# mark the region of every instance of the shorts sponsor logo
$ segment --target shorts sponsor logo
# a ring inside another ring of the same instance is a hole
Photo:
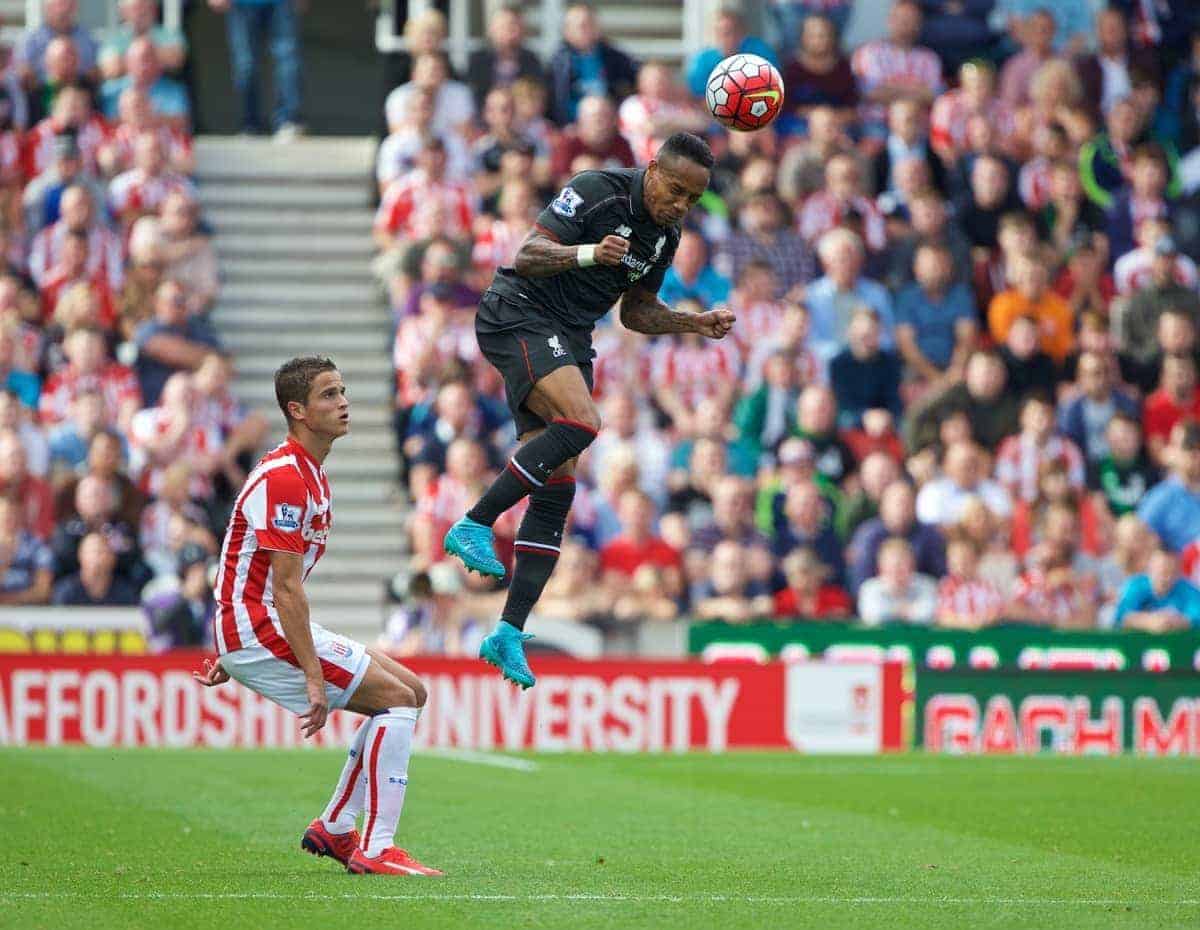
[[[566,186],[550,205],[553,212],[565,217],[575,217],[578,206],[584,202],[584,198],[571,186]]]
[[[343,658],[349,658],[352,654],[352,649],[347,645],[339,641],[333,641],[330,645],[330,651],[336,656]]]
[[[275,506],[272,524],[274,528],[287,532],[294,532],[300,528],[301,507],[282,503]]]
[[[548,338],[547,342],[552,351],[554,357],[561,357],[567,354],[565,349],[562,345],[558,336],[555,335]]]

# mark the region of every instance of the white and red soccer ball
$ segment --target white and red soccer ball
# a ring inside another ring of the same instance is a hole
[[[712,117],[729,129],[745,132],[761,129],[773,121],[781,112],[785,98],[785,90],[780,74],[772,64],[759,56],[739,53],[726,58],[716,65],[706,81],[706,101]]]

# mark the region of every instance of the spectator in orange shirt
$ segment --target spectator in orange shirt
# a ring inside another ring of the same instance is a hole
[[[1049,289],[1049,274],[1045,263],[1033,252],[1018,257],[1013,266],[1013,287],[995,296],[988,309],[988,326],[994,341],[1004,342],[1014,320],[1024,315],[1037,321],[1042,350],[1059,364],[1063,362],[1074,346],[1073,324],[1071,307],[1065,300]]]
[[[1173,428],[1183,420],[1200,421],[1200,387],[1197,383],[1196,361],[1190,356],[1182,354],[1165,356],[1162,366],[1159,388],[1145,398],[1143,410],[1143,419],[1147,448],[1155,464],[1164,465],[1163,455]]]

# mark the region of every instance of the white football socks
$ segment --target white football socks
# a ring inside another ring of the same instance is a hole
[[[375,718],[365,718],[350,743],[348,755],[335,790],[321,817],[324,826],[333,835],[347,834],[355,828],[357,818],[364,806],[365,780],[363,773],[363,754],[368,732]]]
[[[408,766],[419,709],[414,707],[393,707],[371,719],[362,768],[366,776],[365,807],[365,821],[361,844],[366,857],[375,857],[392,844],[403,805],[408,777]]]

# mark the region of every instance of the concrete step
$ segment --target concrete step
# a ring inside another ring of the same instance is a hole
[[[390,388],[393,372],[390,359],[378,351],[366,352],[342,352],[330,354],[334,362],[348,375],[356,397],[363,393],[372,383],[381,383]],[[237,359],[237,370],[243,378],[251,379],[257,377],[271,381],[278,366],[295,354],[284,351],[276,351],[268,354],[248,354]],[[307,351],[317,351],[321,348],[319,336],[315,335]],[[376,400],[376,395],[364,395],[363,400]]]
[[[314,340],[312,332],[305,332],[303,327],[234,329],[223,332],[223,342],[238,356],[244,354],[277,352],[299,354],[306,351],[312,351]],[[351,352],[373,352],[384,355],[390,349],[390,339],[386,329],[350,327],[339,315],[320,333],[320,351],[325,354],[337,354]],[[316,318],[310,317],[305,323],[316,323]],[[304,315],[297,313],[297,322],[301,322]]]
[[[217,231],[218,239],[229,234],[262,233],[276,233],[282,228],[303,228],[311,224],[318,225],[323,232],[370,232],[372,224],[371,214],[361,209],[330,209],[322,211],[319,216],[314,218],[311,210],[292,207],[274,208],[268,211],[250,206],[220,206],[206,211],[205,218]]]
[[[229,180],[213,177],[198,180],[200,201],[206,210],[226,207],[250,210],[271,211],[282,208],[302,209],[315,215],[311,217],[315,222],[322,211],[336,211],[356,207],[368,212],[374,208],[374,190],[365,178],[356,183],[344,182],[329,185],[308,187],[285,184],[275,179],[257,178],[242,180]]]
[[[369,259],[365,257],[356,259],[342,258],[318,261],[287,258],[266,257],[262,258],[243,255],[223,257],[220,266],[221,277],[227,282],[267,284],[273,282],[285,285],[293,285],[298,282],[331,284],[351,283],[362,284],[371,281]]]
[[[384,484],[390,481],[393,474],[387,462],[379,456],[369,452],[356,454],[347,449],[339,451],[339,455],[328,460],[326,470],[332,482],[349,486],[370,483]],[[376,488],[385,497],[391,488]]]
[[[365,605],[345,604],[321,602],[319,608],[314,609],[313,619],[326,628],[368,645],[372,645],[384,629],[385,609],[376,601]],[[306,590],[315,589],[317,582],[315,574]],[[309,600],[312,607],[312,596],[310,592]]]
[[[384,555],[369,556],[364,554],[349,555],[338,545],[340,538],[333,542],[332,546],[322,558],[319,569],[322,574],[327,576],[336,574],[340,583],[344,580],[366,581],[387,579],[402,567],[398,558]]]
[[[390,427],[390,422],[385,425],[374,425],[358,422],[361,418],[352,406],[352,430],[349,435],[339,440],[335,447],[335,457],[330,462],[334,462],[344,457],[369,457],[376,458],[385,453],[390,453],[394,448],[394,434]]]
[[[253,306],[255,314],[263,313],[269,316],[274,311],[284,314],[288,307],[310,307],[326,310],[336,307],[340,312],[343,308],[359,310],[369,306],[382,318],[390,318],[390,311],[377,302],[378,291],[368,276],[364,276],[356,283],[329,283],[317,281],[281,286],[276,283],[262,283],[255,281],[232,282],[223,286],[216,313],[225,305]],[[227,268],[232,260],[224,262]]]
[[[365,605],[382,603],[384,589],[383,585],[385,578],[347,581],[336,580],[323,571],[323,563],[317,570],[323,576],[318,584],[318,577],[315,573],[311,582],[306,588],[310,603],[314,606],[318,604],[352,604]]]
[[[265,334],[286,332],[298,326],[310,327],[315,324],[323,324],[358,332],[372,332],[377,338],[376,345],[387,348],[392,343],[393,327],[391,319],[377,307],[334,304],[323,306],[294,304],[290,301],[280,301],[278,306],[234,304],[222,300],[209,316],[227,340],[239,333],[252,334]]]
[[[329,233],[321,229],[314,231],[235,234],[221,234],[215,240],[219,259],[242,256],[269,257],[302,257],[319,261],[323,265],[327,259],[358,259],[365,263],[369,262],[376,249],[369,233],[356,232],[346,233]],[[319,265],[311,270],[317,272]]]
[[[254,177],[269,173],[309,181],[335,178],[371,170],[376,142],[368,137],[330,137],[302,139],[286,146],[275,145],[268,139],[246,139],[228,136],[206,136],[197,139],[195,149],[197,174],[202,175],[219,175],[229,177]]]
[[[390,506],[368,505],[356,500],[343,499],[338,487],[333,487],[335,519],[339,532],[343,525],[352,526],[362,532],[392,532],[405,524],[405,515]]]
[[[401,558],[406,551],[400,524],[396,525],[395,529],[385,527],[343,526],[342,509],[335,499],[335,522],[332,538],[332,544],[325,557],[356,555],[366,557],[396,560]]]
[[[361,430],[390,428],[393,418],[394,386],[390,383],[381,387],[371,381],[364,381],[361,385],[355,384],[352,406],[352,429],[356,432]],[[276,402],[272,383],[265,380],[254,382],[241,378],[235,382],[234,393],[237,399],[251,409],[261,411],[273,424],[281,415]]]

